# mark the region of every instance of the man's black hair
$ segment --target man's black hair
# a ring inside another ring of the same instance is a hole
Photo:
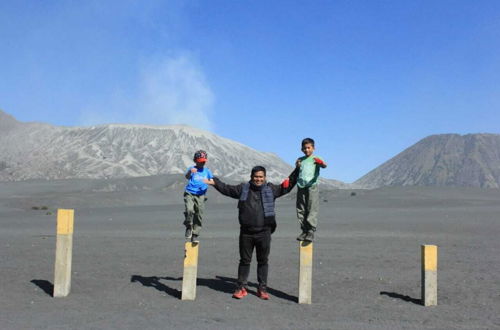
[[[307,144],[311,144],[314,148],[315,144],[315,141],[311,138],[304,138],[302,141],[302,147],[303,147]]]
[[[266,174],[266,169],[262,166],[256,166],[252,168],[251,173],[252,178],[256,172],[263,171],[265,176]]]

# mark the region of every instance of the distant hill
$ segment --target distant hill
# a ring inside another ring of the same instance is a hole
[[[384,186],[459,186],[493,188],[500,188],[500,135],[494,134],[469,134],[465,135],[451,134],[442,134],[427,137],[410,147],[357,180],[353,183],[369,189]]]
[[[0,110],[0,181],[16,181],[30,179],[59,179],[82,178],[100,179],[140,177],[169,174],[181,174],[193,163],[192,158],[195,150],[202,149],[208,151],[209,159],[207,166],[213,170],[214,174],[233,181],[248,181],[251,168],[256,165],[263,165],[268,169],[268,180],[277,182],[292,172],[292,167],[273,153],[261,152],[244,145],[209,132],[182,125],[164,126],[129,125],[113,124],[88,127],[61,127],[40,123],[22,123]],[[339,181],[322,179],[322,183],[332,187],[343,187],[347,185]]]
[[[0,134],[1,134],[14,129],[20,125],[20,124],[15,118],[8,114],[0,110]]]

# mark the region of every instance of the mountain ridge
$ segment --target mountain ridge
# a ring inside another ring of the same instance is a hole
[[[215,174],[233,181],[248,180],[251,167],[258,165],[265,166],[268,171],[268,179],[274,181],[281,180],[294,169],[273,153],[257,151],[241,143],[219,136],[214,133],[183,125],[156,126],[152,125],[113,124],[84,127],[64,127],[41,123],[22,123],[0,111],[0,127],[5,127],[0,132],[0,181],[17,181],[31,179],[60,179],[81,178],[100,179],[138,177],[166,174],[183,174],[188,166],[193,165],[192,156],[197,149],[207,150],[209,157],[207,165]],[[336,180],[321,179],[322,183],[332,187],[347,187],[348,185]]]
[[[465,134],[438,134],[429,136],[419,141],[358,179],[353,183],[368,188],[375,188],[383,186],[455,186],[493,188],[500,188],[500,135],[488,133]]]

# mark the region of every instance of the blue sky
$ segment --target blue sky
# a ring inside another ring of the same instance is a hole
[[[0,1],[0,108],[22,121],[41,121],[56,125],[77,126],[116,122],[166,125],[180,123],[206,129],[259,150],[274,152],[291,164],[300,154],[300,140],[305,137],[315,138],[318,152],[329,164],[322,176],[351,182],[428,135],[444,133],[500,133],[500,1],[412,1],[408,0],[380,1],[231,1],[98,1]]]

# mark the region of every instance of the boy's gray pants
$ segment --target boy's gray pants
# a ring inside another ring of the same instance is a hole
[[[297,197],[296,202],[296,208],[298,220],[300,225],[303,232],[316,231],[317,224],[318,220],[319,198],[319,189],[317,184],[307,188],[302,188],[298,187]]]
[[[205,195],[194,195],[187,192],[184,193],[185,213],[185,219],[184,224],[186,227],[191,226],[193,235],[194,234],[198,236],[202,226],[202,220],[204,209],[205,199],[206,199]]]

